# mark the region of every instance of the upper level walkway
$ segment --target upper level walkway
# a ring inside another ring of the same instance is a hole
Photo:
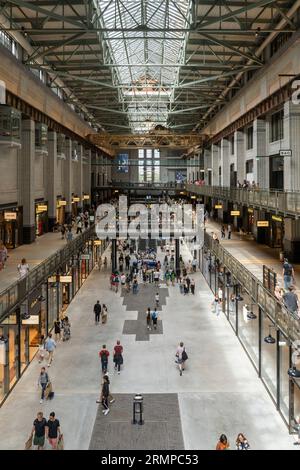
[[[280,214],[298,217],[300,212],[300,191],[275,191],[262,189],[244,188],[234,188],[230,187],[214,186],[191,184],[186,184],[185,187],[186,190],[195,194],[211,197],[223,201],[224,200],[254,208],[263,209]]]

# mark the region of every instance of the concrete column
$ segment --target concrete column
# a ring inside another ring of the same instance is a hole
[[[219,184],[219,148],[217,145],[213,144],[211,150],[212,170],[212,185],[214,186],[218,186]]]
[[[285,256],[287,256],[289,260],[295,262],[299,263],[300,259],[300,219],[294,220],[290,218],[284,218],[284,238],[283,243]]]
[[[204,152],[204,166],[205,174],[204,172],[205,178],[205,184],[207,184],[209,183],[208,178],[208,169],[211,169],[212,167],[211,149],[205,149]]]
[[[47,146],[48,146],[47,169],[47,187],[46,187],[48,203],[48,210],[49,230],[51,230],[56,220],[56,209],[57,193],[56,189],[57,173],[57,132],[48,132],[48,141]]]
[[[221,159],[222,179],[221,178],[222,186],[225,187],[229,187],[230,185],[230,160],[229,162],[230,154],[229,156],[230,150],[230,142],[226,139],[222,139],[221,144],[221,154],[220,152]]]
[[[86,151],[85,149],[85,157],[87,158],[87,162],[84,166],[84,175],[83,190],[85,193],[90,195],[91,193],[91,181],[92,165],[91,167],[92,154],[91,149],[87,149]]]
[[[116,239],[112,239],[111,247],[112,265],[112,272],[116,271],[117,269],[117,250]]]
[[[84,150],[82,145],[80,145],[79,148],[79,152],[78,171],[78,179],[77,183],[78,189],[78,196],[80,197],[80,201],[78,204],[78,208],[79,212],[82,210],[83,206],[83,199],[82,201],[83,195],[83,158]]]
[[[284,189],[287,190],[300,191],[300,118],[300,105],[293,104],[291,101],[285,102],[284,111],[284,129],[286,145],[287,145],[286,149],[292,149],[292,157],[284,157]]]
[[[267,144],[266,125],[266,121],[261,119],[255,119],[253,125],[253,148],[255,157],[254,158],[254,169],[253,173],[254,181],[258,184],[261,189],[265,189],[269,188],[269,159],[267,155]]]
[[[234,136],[234,152],[236,156],[236,163],[237,179],[241,184],[245,178],[245,141],[244,132],[237,130],[239,131],[235,131]]]
[[[21,144],[22,146],[20,150],[22,158],[20,160],[20,164],[21,170],[20,174],[21,194],[21,199],[23,207],[23,243],[32,243],[35,239],[35,185],[34,176],[35,154],[35,122],[29,119],[22,121]]]
[[[176,275],[179,270],[180,268],[180,242],[178,238],[176,238],[175,241],[175,265]]]
[[[64,169],[63,188],[63,192],[67,202],[65,210],[66,222],[67,222],[71,219],[72,209],[72,143],[71,139],[65,138],[65,151],[66,159],[64,162]]]

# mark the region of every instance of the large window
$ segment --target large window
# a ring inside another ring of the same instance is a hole
[[[157,149],[139,149],[138,154],[138,174],[139,182],[155,183],[160,181],[160,151]]]
[[[271,125],[270,134],[270,141],[272,142],[277,141],[283,139],[284,135],[284,129],[283,125],[284,115],[284,110],[279,110],[281,111],[277,112],[271,116],[271,120],[270,127]]]
[[[247,150],[253,149],[253,126],[252,126],[247,129]]]

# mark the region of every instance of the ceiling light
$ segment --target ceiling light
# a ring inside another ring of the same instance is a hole
[[[276,327],[274,325],[270,325],[269,328],[269,333],[264,339],[265,342],[269,344],[274,344],[276,341],[274,337],[272,337],[271,333],[271,329]]]

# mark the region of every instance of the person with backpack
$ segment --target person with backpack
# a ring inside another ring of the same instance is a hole
[[[102,411],[105,416],[109,413],[110,409],[109,408],[108,402],[108,398],[110,394],[109,387],[109,383],[110,385],[109,379],[107,375],[104,375],[103,380],[102,390],[101,395],[101,402],[103,406],[103,410]],[[99,400],[97,400],[97,403],[99,403]]]
[[[177,359],[176,363],[178,364],[179,368],[180,376],[182,376],[182,371],[185,370],[185,362],[188,358],[187,354],[185,350],[184,343],[182,342],[181,341],[178,347],[177,346],[176,355]]]
[[[107,351],[106,346],[105,343],[102,347],[102,348],[99,353],[99,356],[101,360],[102,373],[105,374],[107,373],[108,365],[108,358],[110,354],[108,350]]]
[[[114,357],[115,369],[119,370],[118,371],[118,374],[120,374],[120,370],[121,366],[123,363],[123,348],[121,344],[120,345],[120,340],[117,340],[117,343],[115,347],[114,348]]]
[[[288,290],[294,280],[294,271],[292,265],[289,263],[287,258],[285,258],[284,261],[282,274],[284,282],[284,286],[285,290]]]
[[[158,329],[157,328],[158,314],[156,306],[154,310],[152,313],[152,321],[154,330]]]
[[[53,334],[49,333],[48,337],[45,343],[45,348],[46,350],[49,354],[48,363],[48,367],[50,367],[53,360],[53,357],[54,351],[56,347],[56,342],[53,340],[52,335]]]
[[[49,420],[47,421],[46,432],[46,437],[53,450],[57,450],[57,447],[58,441],[61,435],[60,423],[58,419],[56,419],[55,414],[55,412],[51,412],[49,416]]]
[[[38,381],[38,386],[42,387],[41,388],[41,396],[40,403],[42,404],[44,400],[45,396],[45,391],[47,386],[50,381],[48,373],[46,371],[45,367],[42,367],[41,370]]]
[[[101,305],[99,300],[97,300],[96,304],[94,306],[95,322],[95,324],[98,324],[100,319],[101,309]]]

